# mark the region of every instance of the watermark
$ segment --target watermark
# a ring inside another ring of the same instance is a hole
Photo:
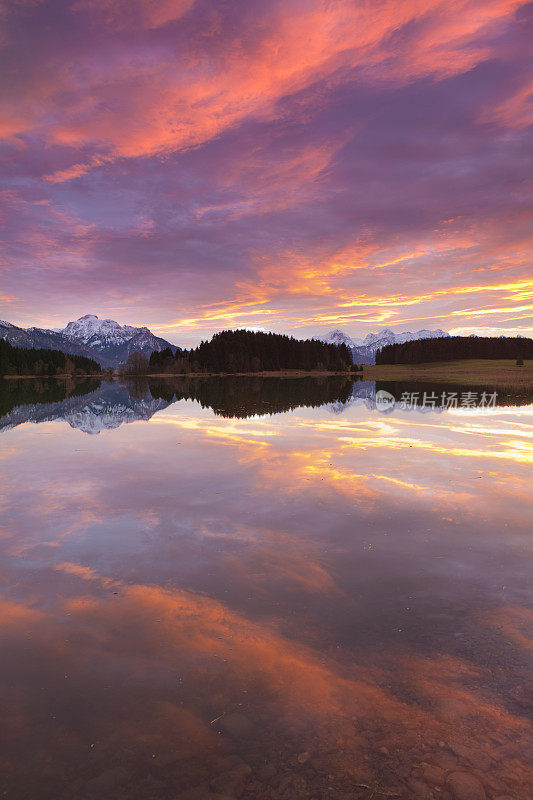
[[[381,413],[397,406],[402,410],[429,409],[443,409],[447,410],[460,408],[465,409],[483,409],[496,407],[497,393],[469,391],[460,392],[444,391],[403,392],[398,402],[390,392],[380,389],[376,393],[376,407]]]
[[[385,411],[389,409],[394,407],[396,403],[395,397],[390,393],[384,390],[377,390],[375,398],[376,406],[379,411]]]

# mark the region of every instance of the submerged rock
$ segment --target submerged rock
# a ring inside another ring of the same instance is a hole
[[[444,785],[445,774],[444,770],[438,766],[428,765],[423,765],[422,772],[423,776],[429,785],[438,787]]]
[[[211,781],[210,786],[213,791],[218,792],[223,795],[240,796],[244,788],[245,783],[249,777],[252,771],[249,765],[237,758],[232,766],[227,770],[218,775]]]
[[[426,783],[416,778],[409,779],[409,786],[411,790],[413,797],[417,800],[430,800],[431,796],[430,790]]]
[[[125,784],[132,779],[131,773],[123,767],[120,766],[115,768],[110,768],[89,780],[85,785],[84,790],[87,793],[91,793],[106,792],[116,787],[121,784]]]
[[[446,779],[446,785],[455,800],[486,800],[486,794],[483,786],[477,777],[467,772],[456,771],[449,774]]]

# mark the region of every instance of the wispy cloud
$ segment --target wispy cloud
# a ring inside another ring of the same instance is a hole
[[[65,323],[65,316],[112,306],[132,307],[132,322],[149,322],[162,330],[198,337],[224,324],[257,325],[297,331],[337,322],[358,332],[381,323],[400,324],[417,319],[441,325],[531,328],[533,316],[521,289],[496,297],[493,286],[521,284],[530,265],[529,196],[525,178],[532,80],[527,46],[530,21],[525,0],[496,0],[339,2],[239,2],[222,6],[210,0],[63,1],[55,4],[19,3],[3,7],[2,86],[7,110],[0,124],[2,153],[2,277],[5,296],[22,299],[15,322]]]

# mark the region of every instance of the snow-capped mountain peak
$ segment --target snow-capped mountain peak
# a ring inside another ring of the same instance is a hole
[[[392,330],[388,328],[384,328],[378,334],[370,333],[364,338],[364,344],[371,344],[376,341],[384,339],[388,339],[395,340],[396,334]]]
[[[114,320],[108,319],[101,319],[96,315],[88,314],[75,321],[71,321],[67,325],[61,332],[70,339],[83,342],[85,344],[113,344],[118,345],[130,340],[134,336],[139,333],[144,332],[149,333],[148,328],[139,328],[127,325],[122,326]]]
[[[5,339],[15,346],[20,347],[55,349],[66,353],[91,357],[106,367],[115,367],[126,361],[130,354],[137,351],[144,353],[148,356],[153,352],[169,348],[174,352],[179,348],[160,337],[155,336],[147,327],[136,327],[128,325],[122,325],[111,319],[99,319],[96,315],[88,314],[75,321],[69,322],[65,328],[53,330],[34,327],[23,329],[6,322],[0,322],[0,338]]]
[[[375,363],[375,355],[377,351],[386,345],[405,342],[417,339],[423,339],[450,336],[447,332],[440,329],[433,330],[422,329],[415,332],[408,331],[396,333],[391,329],[385,328],[377,333],[369,333],[362,339],[350,337],[340,329],[333,329],[321,339],[326,342],[337,344],[345,343],[351,348],[354,362],[360,364],[370,364]]]
[[[414,332],[408,331],[396,333],[390,329],[386,328],[376,334],[372,333],[368,334],[363,341],[363,345],[357,353],[358,347],[353,352],[354,359],[357,361],[358,354],[363,358],[370,357],[371,361],[365,363],[374,363],[376,352],[383,347],[393,344],[422,339],[444,337],[449,336],[449,334],[441,329],[431,330],[424,329]]]
[[[417,339],[436,338],[449,336],[449,333],[440,329],[432,330],[422,329],[415,332],[408,331],[395,334],[395,343],[401,343]]]
[[[332,344],[345,344],[351,347],[355,344],[355,340],[350,337],[340,329],[334,329],[323,337],[323,341]]]

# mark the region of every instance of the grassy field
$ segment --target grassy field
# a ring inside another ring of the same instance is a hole
[[[362,372],[352,377],[361,377],[365,380],[439,382],[464,385],[518,388],[533,388],[533,361],[527,362],[521,367],[517,366],[514,360],[491,360],[477,359],[407,365],[365,365]],[[195,373],[173,374],[166,373],[139,375],[129,375],[115,371],[114,376],[133,378],[167,378],[236,377],[243,376],[296,378],[307,377],[325,377],[335,375],[350,377],[350,373],[294,370],[247,373]],[[54,379],[65,379],[93,377],[102,379],[107,376],[103,374],[71,375],[66,374],[54,376]],[[6,379],[43,379],[47,376],[23,375],[5,375]]]
[[[364,380],[404,381],[429,381],[478,386],[486,385],[494,387],[533,387],[533,362],[525,362],[524,366],[520,367],[515,364],[515,360],[502,360],[476,359],[444,362],[437,362],[408,365],[364,365],[363,376]]]

